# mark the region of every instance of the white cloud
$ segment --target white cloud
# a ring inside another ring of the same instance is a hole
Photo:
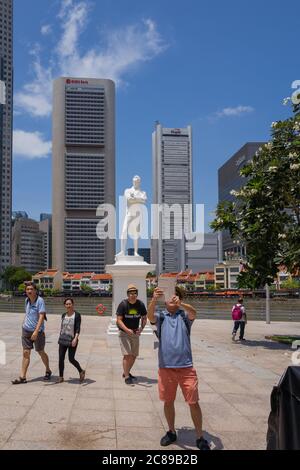
[[[14,97],[15,106],[20,110],[24,110],[28,113],[34,116],[41,117],[50,115],[52,107],[51,99],[52,95],[52,80],[53,80],[51,68],[46,69],[41,64],[36,51],[34,54],[35,57],[32,65],[33,67],[35,77],[33,81],[25,85],[21,91],[16,93]]]
[[[46,36],[47,35],[51,33],[52,31],[52,26],[48,24],[47,25],[43,25],[41,28],[41,34]]]
[[[224,117],[241,116],[241,115],[250,113],[254,111],[254,108],[250,106],[242,106],[240,105],[236,107],[228,107],[218,112],[216,112],[216,116],[219,117]]]
[[[58,17],[62,31],[57,47],[53,52],[47,67],[42,66],[40,59],[40,51],[35,49],[33,62],[34,78],[32,82],[26,84],[21,91],[17,92],[15,96],[15,103],[18,109],[37,117],[46,117],[51,114],[52,104],[52,81],[54,77],[61,76],[88,77],[93,78],[109,78],[115,81],[117,85],[124,83],[126,74],[135,67],[154,58],[166,49],[167,45],[163,40],[153,20],[147,18],[138,24],[126,26],[117,30],[108,31],[103,35],[101,43],[81,53],[80,38],[88,22],[90,7],[88,1],[63,0]]]
[[[63,33],[58,45],[57,49],[58,57],[62,59],[69,56],[77,57],[78,41],[81,33],[86,25],[87,21],[88,9],[88,4],[85,2],[81,2],[75,5],[72,5],[72,1],[70,2],[65,2],[66,4],[61,11],[64,10],[64,14],[60,13],[59,17],[62,21],[62,25]],[[68,12],[66,11],[67,7],[71,7]],[[62,18],[65,16],[65,19]]]
[[[67,13],[67,9],[72,7],[73,1],[74,0],[62,0],[61,3],[61,7],[59,12],[57,16],[58,16],[58,18],[62,19],[65,15]]]
[[[39,132],[28,132],[21,130],[13,130],[13,150],[14,156],[19,158],[31,160],[34,159],[46,158],[50,155],[52,145],[50,141],[45,141],[42,134]]]
[[[101,50],[95,48],[89,50],[81,56],[74,52],[60,56],[60,65],[63,75],[71,76],[111,78],[119,85],[124,82],[123,78],[130,69],[143,62],[150,60],[162,52],[166,47],[157,31],[155,23],[152,20],[148,19],[137,25],[132,25],[119,30],[109,32],[106,37],[106,47]]]

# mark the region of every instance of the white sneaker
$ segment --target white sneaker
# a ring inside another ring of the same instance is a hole
[[[237,335],[233,334],[232,335],[232,341],[236,342],[235,341],[235,336]]]

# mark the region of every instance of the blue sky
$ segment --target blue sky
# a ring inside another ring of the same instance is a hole
[[[38,218],[41,212],[51,212],[51,80],[61,75],[113,78],[116,82],[116,179],[117,197],[129,185],[134,174],[142,176],[142,185],[151,201],[151,137],[155,121],[159,120],[165,127],[183,127],[191,123],[193,129],[194,203],[205,203],[206,228],[217,202],[217,169],[247,141],[263,141],[269,138],[271,122],[289,116],[290,110],[282,105],[283,98],[292,94],[291,83],[300,79],[299,50],[300,0],[251,0],[188,0],[184,2],[176,0],[95,0],[91,1],[65,0],[14,0],[14,147],[13,210],[25,210],[32,218]]]

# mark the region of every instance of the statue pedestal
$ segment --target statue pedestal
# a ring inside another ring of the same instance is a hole
[[[116,255],[116,262],[112,265],[106,265],[106,272],[112,275],[113,283],[112,314],[111,322],[106,333],[110,335],[118,334],[118,328],[116,325],[116,310],[121,301],[127,298],[127,289],[129,284],[134,284],[138,289],[138,299],[142,301],[147,309],[147,302],[146,279],[147,273],[155,270],[156,265],[151,265],[145,262],[143,257],[137,256]],[[141,335],[150,334],[154,334],[150,326],[146,325]]]

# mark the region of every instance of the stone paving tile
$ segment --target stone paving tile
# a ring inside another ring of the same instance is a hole
[[[115,424],[115,415],[113,410],[86,410],[76,409],[74,408],[71,413],[69,420],[70,424],[80,424],[84,422],[84,424],[103,425],[109,425],[111,426]]]
[[[58,432],[67,429],[67,424],[60,424],[56,423],[52,424],[48,423],[39,423],[38,425],[35,423],[28,422],[19,424],[11,436],[11,440],[32,442],[37,443],[41,443],[51,441],[56,441]]]
[[[58,440],[62,449],[71,450],[99,450],[103,449],[110,450],[116,449],[116,433],[114,425],[89,425],[91,426],[83,425],[78,425],[71,424],[65,429],[58,432]]]
[[[1,417],[0,422],[0,441],[1,441],[5,442],[10,436],[16,428],[18,426],[18,422],[17,421],[5,420]]]
[[[7,440],[2,447],[0,442],[0,449],[3,450],[62,450],[62,446],[58,443],[52,442],[54,443],[48,442],[34,442],[30,441],[14,440]]]
[[[233,450],[237,449],[242,450],[254,450],[252,449],[261,450],[266,450],[266,434],[259,432],[246,432],[240,431],[237,433],[233,433],[221,432],[220,436],[222,440],[225,444],[227,450]]]
[[[25,423],[38,423],[57,423],[62,424],[67,423],[72,410],[73,402],[68,401],[67,399],[57,402],[57,400],[52,398],[51,400],[49,397],[49,400],[37,403],[34,404],[34,405],[28,413],[26,417]]]
[[[152,400],[148,399],[147,400],[147,396],[145,400],[125,400],[127,401],[119,400],[115,400],[114,405],[114,409],[117,411],[125,411],[139,413],[140,411],[145,412],[152,412],[153,410],[153,405]]]
[[[18,422],[25,417],[28,412],[30,408],[31,407],[27,406],[5,405],[1,403],[0,406],[0,414],[1,420],[6,420],[14,422]]]
[[[245,431],[253,432],[257,431],[257,426],[250,421],[249,419],[244,417],[240,415],[233,416],[219,415],[210,413],[206,415],[210,425],[214,430],[219,432],[228,431],[238,433],[242,430]]]
[[[76,400],[74,403],[74,407],[83,411],[88,410],[112,410],[112,412],[115,408],[114,398],[104,398],[92,397],[86,398],[88,397],[83,396],[80,398],[78,398],[78,394]]]
[[[114,397],[111,389],[90,389],[88,385],[87,386],[83,385],[77,392],[77,396],[78,400],[80,398],[88,400],[93,398],[100,399],[113,399]]]
[[[134,412],[122,411],[116,411],[116,426],[118,427],[123,426],[130,427],[153,428],[160,427],[162,426],[162,422],[159,416],[153,410],[151,413],[141,412],[138,410]]]
[[[118,449],[126,449],[149,450],[156,449],[159,444],[161,437],[165,434],[165,430],[163,427],[147,428],[134,427],[118,426],[117,429],[117,445]],[[133,436],[137,437],[133,440]]]
[[[9,390],[8,392],[4,392],[1,396],[0,399],[0,404],[3,405],[27,406],[30,407],[37,399],[37,395],[29,395],[24,393],[16,392],[14,390]]]

